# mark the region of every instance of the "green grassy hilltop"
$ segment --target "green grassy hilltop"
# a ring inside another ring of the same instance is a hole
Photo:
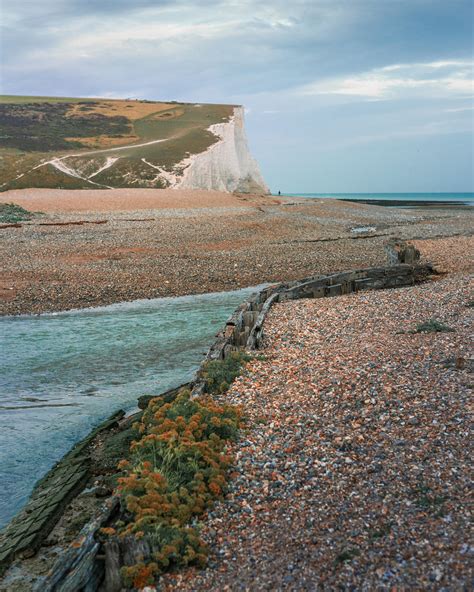
[[[231,105],[196,104],[134,100],[88,99],[75,98],[0,96],[0,190],[34,187],[67,188],[148,187],[167,187],[173,176],[180,174],[179,163],[189,155],[203,152],[219,138],[208,130],[210,125],[228,121],[235,108]]]

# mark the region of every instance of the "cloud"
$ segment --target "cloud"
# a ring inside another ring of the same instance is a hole
[[[441,60],[425,63],[395,64],[377,68],[356,75],[319,81],[299,88],[298,93],[304,95],[342,95],[377,100],[424,96],[422,97],[447,96],[468,97],[474,95],[473,60]]]
[[[8,8],[17,20],[0,30],[3,75],[2,92],[6,94],[28,94],[68,96],[102,96],[105,92],[128,97],[132,88],[138,97],[161,100],[172,99],[193,101],[243,103],[242,95],[276,91],[303,83],[311,66],[301,61],[300,56],[312,51],[313,44],[329,42],[338,34],[342,22],[348,21],[348,13],[340,14],[324,1],[316,0],[314,4],[298,0],[290,7],[280,0],[199,2],[183,1],[135,6],[132,1],[128,11],[111,9],[107,15],[96,11],[82,10],[68,1],[46,0],[43,14],[36,3],[31,4],[32,11]]]
[[[238,89],[241,85],[239,80],[247,79],[247,87],[257,87],[261,90],[290,84],[298,78],[300,83],[312,65],[300,60],[299,56],[312,52],[315,44],[330,43],[340,34],[346,33],[356,11],[348,8],[343,10],[327,0],[294,0],[291,6],[282,0],[203,0],[198,3],[187,0],[126,2],[122,0],[44,0],[40,2],[18,0],[8,5],[0,34],[4,65],[8,72],[9,86],[29,78],[45,79],[53,69],[71,84],[73,74],[87,68],[92,79],[99,81],[105,78],[110,87],[113,72],[119,89],[123,77],[133,78],[135,87],[139,76],[150,86],[153,79],[155,87],[171,86],[181,71],[181,87],[198,86],[204,89],[208,83]],[[291,67],[298,60],[299,68]]]
[[[119,95],[131,88],[137,89],[144,98],[177,98],[188,100],[241,102],[241,95],[253,96],[263,92],[284,92],[297,87],[320,93],[323,89],[310,86],[324,82],[349,80],[339,90],[339,94],[369,93],[369,97],[378,98],[388,92],[387,81],[351,79],[354,72],[364,72],[379,67],[383,76],[393,79],[404,63],[407,53],[410,61],[422,51],[430,53],[429,40],[421,50],[417,34],[399,42],[401,28],[409,17],[413,28],[430,17],[443,24],[455,19],[456,33],[450,40],[463,39],[456,12],[450,11],[438,0],[429,0],[433,7],[426,13],[426,0],[399,0],[387,4],[371,0],[249,0],[43,0],[17,0],[4,5],[0,38],[4,76],[4,92],[19,93],[98,95],[105,89]],[[393,73],[380,68],[390,59],[396,62]],[[438,45],[443,36],[435,25],[430,28]],[[451,85],[463,84],[453,80]]]
[[[307,160],[315,148],[338,143],[363,141],[363,148],[384,138],[438,136],[449,142],[449,131],[465,127],[472,112],[461,112],[472,94],[472,62],[465,59],[472,55],[472,0],[254,0],[0,0],[2,17],[0,25],[1,83],[4,94],[74,96],[136,97],[151,99],[244,104],[249,108],[248,131],[250,142],[270,181],[289,174],[286,160],[289,146],[295,161],[292,174],[298,183],[306,178],[308,189],[315,174],[312,160]],[[464,157],[458,144],[453,145],[452,156],[446,162],[447,178],[457,170],[457,162]],[[430,127],[431,122],[446,121],[445,127]],[[383,177],[384,169],[371,173]]]
[[[466,106],[468,107],[463,107],[449,108],[444,110],[445,112],[450,113],[469,112],[474,110],[474,106]]]

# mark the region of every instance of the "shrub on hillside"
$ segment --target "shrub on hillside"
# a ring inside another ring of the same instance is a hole
[[[22,221],[29,220],[35,215],[18,205],[13,203],[0,203],[0,223],[14,223]]]

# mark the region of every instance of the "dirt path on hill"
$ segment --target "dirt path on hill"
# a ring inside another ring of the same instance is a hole
[[[60,157],[56,157],[50,160],[41,163],[14,178],[13,181],[19,179],[32,171],[45,166],[50,165],[62,172],[68,175],[88,182],[96,186],[110,189],[114,189],[107,185],[97,183],[89,179],[94,176],[113,165],[118,159],[107,159],[107,165],[100,168],[91,175],[85,177],[80,174],[74,169],[66,165],[64,161],[69,158],[88,156],[103,153],[137,148],[160,143],[173,139],[173,136],[169,138],[154,140],[137,144],[129,144],[124,146],[114,147],[70,154]]]

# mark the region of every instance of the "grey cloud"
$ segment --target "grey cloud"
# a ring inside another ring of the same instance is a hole
[[[332,75],[361,71],[393,62],[429,59],[438,55],[441,27],[458,25],[462,18],[436,1],[416,0],[379,3],[373,0],[296,0],[290,3],[279,0],[209,0],[205,2],[141,0],[48,0],[29,2],[18,0],[7,7],[7,21],[15,24],[2,30],[3,61],[10,75],[29,69],[32,77],[37,73],[58,69],[72,81],[74,70],[88,68],[92,78],[110,79],[109,70],[116,72],[115,62],[123,64],[117,83],[125,76],[134,80],[147,75],[150,70],[160,76],[160,80],[173,84],[176,70],[192,76],[180,85],[183,92],[193,88],[216,86],[227,92],[237,84],[246,84],[255,92],[288,88]],[[127,24],[142,22],[144,28],[161,20],[181,27],[184,21],[190,24],[189,30],[170,39],[134,37]],[[218,25],[234,18],[233,29],[225,30],[221,36],[207,37],[198,26],[208,23]],[[419,36],[432,12],[438,23],[431,33],[437,42],[429,43],[430,33],[424,33],[424,44],[419,44]],[[68,52],[66,46],[76,39],[78,43],[85,32],[92,37],[87,49]],[[119,42],[116,47],[104,45],[104,38],[113,27]],[[457,26],[457,34],[450,45],[467,46],[462,27]],[[408,12],[414,33],[403,33]]]
[[[38,94],[72,96],[136,96],[146,98],[245,103],[252,109],[248,117],[250,139],[267,175],[281,184],[290,145],[295,188],[299,178],[308,178],[314,162],[322,157],[314,146],[347,145],[349,140],[376,136],[381,128],[387,137],[408,125],[415,129],[410,114],[415,102],[386,101],[384,116],[374,117],[382,105],[365,104],[336,95],[297,96],[294,89],[331,80],[346,80],[391,65],[469,58],[472,49],[471,0],[284,0],[96,0],[0,0],[4,2],[0,38],[4,73],[3,92],[11,94]],[[438,115],[429,112],[415,117],[427,125],[442,112],[440,106]],[[279,110],[279,116],[261,115],[265,110]],[[458,103],[443,103],[443,108],[459,108]],[[348,148],[345,167],[352,167]]]

